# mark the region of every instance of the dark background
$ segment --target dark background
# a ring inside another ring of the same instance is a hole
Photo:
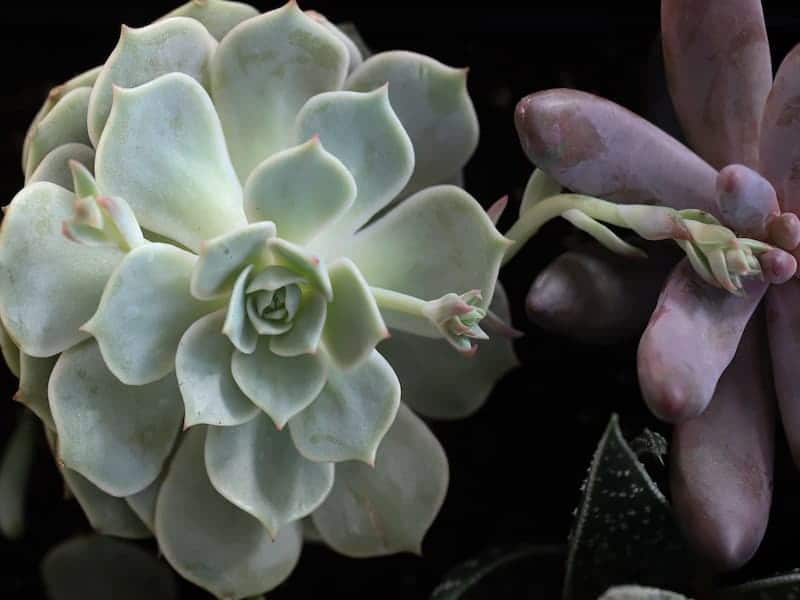
[[[611,412],[619,412],[625,432],[635,435],[645,426],[669,433],[644,410],[636,383],[635,341],[601,348],[581,345],[528,324],[523,311],[525,293],[534,276],[562,250],[568,228],[556,222],[547,226],[500,275],[509,292],[516,326],[528,335],[515,344],[522,366],[498,385],[486,406],[469,420],[431,425],[451,460],[451,484],[446,502],[424,543],[424,558],[405,556],[363,560],[346,559],[318,546],[306,545],[299,564],[289,581],[267,596],[278,599],[345,595],[350,598],[425,599],[449,569],[489,547],[522,541],[564,545],[590,456]],[[627,3],[596,3],[591,10],[576,2],[525,2],[516,6],[495,2],[467,6],[462,2],[366,2],[306,0],[300,7],[322,12],[333,21],[354,21],[373,50],[405,49],[424,53],[453,66],[470,66],[469,87],[481,124],[481,144],[466,170],[466,188],[486,206],[504,194],[510,194],[513,213],[532,168],[519,148],[513,124],[513,104],[527,93],[553,87],[575,87],[607,97],[665,126],[670,122],[658,47],[658,3],[652,0],[632,10]],[[20,163],[22,140],[26,127],[51,87],[104,61],[116,43],[120,24],[143,26],[176,6],[171,2],[52,3],[30,2],[0,8],[0,51],[2,70],[0,169],[0,203],[6,204],[23,185]],[[0,542],[0,598],[38,598],[41,593],[38,565],[48,547],[89,528],[75,502],[65,502],[56,470],[42,443],[36,464],[29,500],[27,535],[19,542]],[[782,441],[778,443],[774,509],[767,537],[754,562],[739,577],[767,574],[800,566],[796,543],[800,505],[800,480]],[[784,12],[766,14],[775,65],[800,37],[800,12],[792,16]],[[17,382],[3,366],[0,377],[0,441],[7,439],[18,407],[10,400]],[[208,597],[187,584],[182,584],[181,598]],[[552,580],[557,598],[559,573],[530,574]],[[262,12],[278,4],[253,2]],[[500,229],[511,224],[507,215]]]

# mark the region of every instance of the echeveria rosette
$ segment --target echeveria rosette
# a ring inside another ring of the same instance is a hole
[[[448,481],[447,458],[426,424],[405,406],[438,419],[465,416],[481,406],[494,382],[515,364],[508,339],[485,339],[476,358],[464,359],[484,337],[481,320],[503,327],[508,311],[495,279],[508,243],[472,196],[447,182],[463,167],[477,145],[477,122],[466,88],[466,72],[410,52],[387,52],[368,57],[336,26],[292,3],[263,15],[238,2],[191,2],[148,27],[123,30],[119,44],[102,67],[68,82],[49,98],[27,136],[23,160],[28,184],[9,205],[0,238],[0,346],[10,367],[21,374],[19,398],[42,418],[66,480],[96,529],[128,538],[154,534],[165,557],[183,576],[221,597],[240,598],[264,593],[282,581],[296,564],[302,543],[300,520],[310,516],[325,543],[352,557],[415,551],[442,504]]]
[[[797,47],[784,59],[773,81],[769,48],[760,1],[700,2],[662,1],[662,39],[670,93],[688,141],[708,163],[656,127],[607,100],[573,90],[550,90],[529,96],[518,104],[517,124],[524,149],[533,162],[570,190],[625,203],[633,202],[707,210],[740,235],[761,239],[782,250],[761,256],[764,280],[749,280],[744,298],[736,297],[704,284],[684,260],[670,272],[638,348],[639,380],[647,403],[660,418],[676,423],[671,465],[672,496],[680,521],[700,552],[719,568],[731,569],[747,561],[758,548],[766,527],[771,500],[774,393],[796,463],[800,450],[796,367],[792,363],[796,354],[798,279],[782,277],[794,271],[800,238],[796,171],[799,135],[796,99],[800,93],[800,61]],[[594,308],[598,303],[589,295],[603,289],[584,286],[581,296],[564,260],[542,276],[549,283],[532,287],[529,309],[538,310],[563,302]],[[658,280],[649,278],[620,294],[606,293],[627,314],[641,314],[627,304],[652,301]],[[605,272],[620,289],[632,279],[610,265]],[[556,319],[567,318],[575,311],[550,311]]]

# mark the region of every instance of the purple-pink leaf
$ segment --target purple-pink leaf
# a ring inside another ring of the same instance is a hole
[[[682,144],[650,123],[619,105],[588,93],[566,89],[553,89],[529,95],[518,103],[515,116],[517,129],[523,149],[532,162],[546,171],[560,183],[571,190],[623,203],[660,204],[678,209],[693,208],[716,213],[715,191],[716,171]]]
[[[757,549],[766,530],[771,500],[774,439],[774,400],[769,379],[767,352],[762,315],[758,313],[745,330],[741,344],[733,361],[722,376],[709,406],[699,417],[677,425],[673,431],[670,475],[673,504],[680,526],[699,554],[720,570],[735,569],[747,562]]]
[[[638,370],[640,386],[646,403],[659,418],[669,422],[681,422],[699,415],[708,405],[720,376],[733,358],[744,328],[767,288],[767,283],[751,278],[744,282],[745,294],[742,298],[703,283],[686,260],[682,260],[670,275],[659,299],[658,304],[640,341],[638,352]]]
[[[800,212],[800,133],[800,44],[785,57],[778,70],[764,110],[760,146],[760,170],[775,188],[780,204],[784,211]]]
[[[740,235],[762,239],[767,235],[767,224],[771,217],[777,217],[780,211],[775,192],[770,183],[755,171],[743,165],[731,163],[720,171],[717,178],[718,203],[719,213],[724,224],[733,229]]]
[[[772,83],[770,53],[760,0],[663,0],[661,4],[662,42],[669,90],[684,132],[691,146],[712,165],[719,168],[732,163],[742,163],[753,168],[758,167],[758,149],[760,121],[765,101]]]

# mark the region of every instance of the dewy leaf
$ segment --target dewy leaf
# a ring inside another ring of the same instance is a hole
[[[627,583],[633,580],[642,585],[671,588],[680,591],[688,589],[693,567],[693,559],[674,521],[670,507],[623,437],[615,414],[611,419],[594,455],[571,536],[564,593],[565,600],[593,600],[613,585]]]
[[[176,350],[183,334],[194,321],[217,308],[220,304],[196,300],[189,292],[190,276],[197,260],[195,256],[174,246],[158,243],[149,243],[135,249],[128,254],[110,279],[94,316],[83,326],[83,330],[92,334],[97,340],[108,368],[124,383],[131,385],[143,385],[160,379],[173,370]]]
[[[42,576],[49,600],[86,600],[106,598],[117,600],[137,600],[144,598],[151,600],[176,600],[178,596],[175,578],[168,568],[152,554],[134,544],[98,535],[72,537],[48,551],[41,565]]]
[[[241,189],[228,156],[220,123],[210,98],[200,84],[189,76],[181,73],[171,73],[132,89],[116,89],[111,113],[98,145],[95,169],[98,186],[104,194],[125,198],[135,213],[142,227],[175,240],[193,250],[198,250],[201,242],[246,224],[242,206]]]
[[[300,143],[318,134],[326,150],[338,158],[352,175],[356,183],[357,195],[351,207],[315,241],[314,246],[321,248],[335,248],[398,195],[408,181],[414,168],[414,152],[412,144],[390,103],[387,88],[383,87],[370,93],[343,91],[321,94],[308,101],[297,116],[296,141]]]
[[[442,505],[448,484],[449,472],[445,453],[428,427],[406,407],[402,405],[394,423],[382,442],[374,468],[355,462],[344,462],[336,465],[336,478],[333,489],[322,506],[313,513],[313,520],[326,543],[342,554],[354,557],[380,556],[400,552],[421,553],[422,540]]]
[[[272,537],[276,537],[280,529],[289,523],[306,516],[318,507],[330,491],[334,480],[334,468],[333,464],[308,461],[299,454],[288,431],[278,431],[265,414],[238,427],[213,427],[208,430],[205,448],[205,462],[212,485],[232,503],[258,519],[267,529]]]
[[[356,195],[356,185],[352,175],[338,159],[323,148],[318,138],[314,137],[305,143],[272,155],[255,168],[248,178],[244,190],[244,208],[250,222],[269,220],[276,224],[280,237],[299,244],[305,243],[344,212],[352,203]]]
[[[94,149],[84,144],[72,142],[59,146],[46,155],[31,175],[26,181],[26,186],[39,181],[45,181],[53,183],[73,192],[73,180],[69,164],[72,159],[91,169],[93,167],[95,153]]]
[[[42,358],[38,358],[22,353],[20,357],[20,374],[19,389],[14,399],[25,405],[41,419],[45,426],[52,430],[55,429],[48,398],[48,385],[50,376],[57,359],[57,356]]]
[[[345,85],[347,89],[363,92],[370,91],[388,83],[389,99],[392,106],[413,144],[415,163],[413,174],[403,193],[408,194],[441,182],[443,174],[455,173],[465,165],[477,147],[479,134],[477,117],[467,90],[467,69],[454,69],[424,55],[403,51],[390,51],[374,55],[365,61],[349,78]]]
[[[61,472],[69,489],[83,510],[92,528],[101,534],[133,539],[141,539],[151,537],[151,532],[147,527],[131,509],[123,498],[114,497],[102,491],[78,473],[62,466]]]
[[[225,35],[238,24],[259,14],[258,10],[249,5],[243,3],[224,0],[192,0],[167,14],[164,19],[175,17],[187,17],[192,18],[202,23],[213,37],[218,41],[222,40]]]
[[[796,597],[800,592],[800,573],[794,572],[748,582],[744,584],[729,587],[718,592],[716,597],[722,600],[786,600]]]
[[[191,282],[191,294],[199,299],[207,299],[217,297],[230,291],[239,273],[245,266],[261,257],[267,250],[266,241],[276,234],[275,224],[268,222],[258,222],[210,240],[203,244],[199,258],[192,273]]]
[[[78,87],[65,94],[54,107],[35,127],[32,131],[25,169],[26,177],[30,177],[38,165],[48,153],[60,146],[69,143],[80,143],[86,145],[91,144],[87,130],[86,120],[91,88],[87,87]]]
[[[373,224],[356,234],[345,254],[353,260],[370,285],[400,292],[425,300],[433,300],[451,292],[461,293],[478,288],[486,305],[491,298],[502,259],[509,242],[500,234],[476,200],[463,190],[454,186],[436,186],[424,190],[411,197]],[[391,310],[382,313],[390,325],[415,330],[411,324],[403,324]]]
[[[231,363],[234,347],[222,331],[225,316],[224,311],[217,311],[198,320],[189,327],[179,343],[176,355],[176,374],[185,406],[184,428],[201,423],[222,426],[238,425],[255,417],[259,412],[257,407],[244,395],[235,382],[231,372]]]
[[[155,480],[171,450],[180,426],[183,410],[177,382],[172,374],[150,385],[132,386],[123,385],[106,367],[96,343],[89,341],[66,352],[60,356],[51,376],[49,389],[50,403],[58,435],[58,456],[65,466],[78,472],[105,492],[114,496],[127,496],[141,491]]]
[[[294,1],[243,23],[223,39],[211,62],[211,89],[223,125],[227,142],[240,180],[244,182],[255,166],[272,154],[292,144],[294,117],[307,100],[323,92],[340,88],[346,75],[348,56],[344,45],[324,27],[302,13]]]
[[[357,267],[349,259],[341,258],[331,264],[329,270],[333,293],[333,300],[328,305],[322,339],[326,349],[335,363],[341,368],[348,369],[357,365],[369,355],[380,341],[388,337],[389,333],[370,289]]]
[[[335,462],[357,460],[373,465],[377,449],[396,416],[400,401],[400,385],[389,363],[374,350],[366,359],[357,366],[347,371],[340,371],[330,364],[327,383],[318,397],[310,406],[290,421],[290,431],[299,451],[308,459],[320,462]]]
[[[282,582],[292,571],[299,557],[302,542],[299,523],[293,523],[283,527],[274,542],[261,523],[223,498],[213,487],[208,477],[204,459],[205,432],[203,427],[196,427],[187,432],[173,460],[159,495],[156,512],[156,532],[160,548],[168,562],[187,580],[222,598],[240,599],[269,591]]]
[[[27,496],[28,482],[36,450],[36,435],[39,430],[36,420],[27,409],[22,409],[16,425],[3,448],[0,463],[0,531],[6,538],[16,539],[23,535],[25,527],[25,500]]]
[[[247,397],[270,417],[278,428],[282,429],[289,420],[308,406],[320,393],[326,381],[326,365],[321,355],[304,354],[292,357],[284,357],[274,354],[270,349],[269,338],[261,336],[253,353],[247,354],[235,351],[229,367],[239,388]]]
[[[160,76],[174,72],[184,73],[203,84],[207,79],[208,63],[217,45],[210,33],[197,20],[186,18],[171,18],[158,21],[140,29],[134,29],[123,26],[118,44],[105,63],[92,90],[88,115],[88,129],[93,144],[97,146],[112,108],[113,87],[132,88],[148,82]]]
[[[28,355],[44,357],[58,354],[89,336],[78,329],[94,313],[106,282],[123,255],[119,250],[111,248],[92,248],[69,241],[61,234],[62,222],[72,217],[74,198],[73,194],[54,184],[42,182],[24,188],[12,201],[5,215],[0,233],[0,316],[10,335]]]

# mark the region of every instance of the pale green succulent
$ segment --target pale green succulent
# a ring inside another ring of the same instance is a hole
[[[478,358],[463,358],[485,334],[479,324],[490,308],[507,320],[507,307],[495,280],[508,243],[477,202],[459,187],[441,184],[456,177],[477,146],[477,121],[466,87],[466,72],[410,52],[384,52],[367,58],[344,32],[315,13],[302,13],[294,2],[262,15],[240,3],[211,0],[191,2],[146,28],[125,30],[107,63],[55,89],[33,123],[24,146],[25,187],[8,206],[0,235],[0,312],[3,356],[21,381],[18,398],[44,421],[67,484],[97,530],[127,538],[154,534],[165,558],[186,578],[223,598],[240,598],[267,592],[286,578],[298,559],[302,541],[301,519],[310,515],[320,538],[338,552],[357,557],[419,550],[422,538],[440,508],[448,482],[447,460],[435,437],[407,405],[426,416],[456,419],[477,410],[498,378],[516,363],[507,339],[482,342]]]

